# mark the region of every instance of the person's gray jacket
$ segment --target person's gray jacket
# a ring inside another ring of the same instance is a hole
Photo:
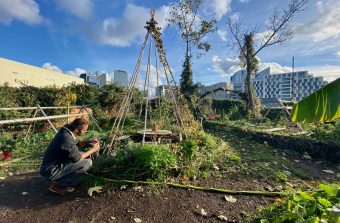
[[[77,145],[78,141],[74,139],[70,132],[65,128],[61,128],[55,136],[48,146],[43,158],[42,164],[40,170],[40,174],[43,176],[50,177],[56,169],[61,166],[67,164],[65,163],[74,162],[72,163],[79,161],[81,157],[81,154]]]

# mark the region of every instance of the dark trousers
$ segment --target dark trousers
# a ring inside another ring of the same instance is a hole
[[[90,159],[84,159],[77,162],[73,163],[72,162],[64,164],[60,164],[46,171],[42,171],[43,167],[41,169],[40,174],[44,177],[49,179],[50,180],[56,181],[58,186],[64,188],[66,187],[75,185],[79,180],[79,176],[86,171],[91,168],[92,164],[92,160]]]

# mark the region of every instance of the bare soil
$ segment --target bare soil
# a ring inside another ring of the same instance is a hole
[[[261,196],[248,196],[234,195],[237,201],[233,203],[227,202],[224,198],[225,194],[214,193],[194,190],[189,190],[166,187],[156,187],[142,186],[138,189],[129,185],[126,190],[119,187],[112,188],[102,193],[89,197],[85,188],[81,186],[73,193],[63,197],[55,195],[48,191],[49,183],[35,172],[21,174],[6,178],[0,182],[0,222],[68,222],[135,222],[133,218],[138,218],[145,222],[222,222],[217,217],[222,214],[227,217],[230,222],[247,222],[241,213],[257,213],[258,209],[273,202],[273,198]],[[220,178],[191,182],[189,182],[198,185],[239,190],[264,190],[270,186],[274,188],[279,184],[272,182],[268,182],[229,174]],[[323,178],[327,180],[330,176],[322,173],[323,166],[298,163],[300,168],[306,167],[305,171],[311,170],[310,174],[315,177],[309,182],[314,185]],[[202,208],[208,213],[206,217],[199,214]]]
[[[96,194],[92,197],[88,196],[85,186],[79,186],[75,192],[63,197],[55,195],[48,191],[49,182],[40,177],[37,172],[39,167],[35,166],[35,171],[30,173],[18,173],[0,181],[0,222],[8,223],[13,222],[19,223],[40,222],[66,222],[70,223],[83,222],[136,222],[134,218],[138,218],[143,222],[242,222],[247,222],[244,214],[256,214],[260,208],[273,202],[274,197],[235,195],[237,202],[231,203],[225,200],[225,194],[165,187],[158,187],[142,186],[138,188],[129,185],[125,190],[118,186],[109,188],[102,193]],[[299,179],[281,183],[265,178],[260,178],[255,174],[244,175],[216,170],[207,180],[201,179],[185,183],[203,186],[239,190],[271,190],[267,188],[283,190],[289,187],[307,189],[306,185],[317,186],[321,181],[332,182],[337,181],[337,167],[324,161],[303,160],[299,157],[288,156],[295,168],[299,168],[311,177],[305,180]],[[221,221],[217,216],[222,215],[228,218],[228,221]],[[206,217],[200,214],[202,208],[207,212]],[[325,169],[334,171],[335,174],[325,173]],[[248,153],[239,153],[244,157]],[[297,158],[300,162],[294,162]]]

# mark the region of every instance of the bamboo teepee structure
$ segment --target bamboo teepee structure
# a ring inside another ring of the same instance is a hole
[[[127,93],[123,99],[117,115],[111,129],[111,140],[106,152],[110,153],[114,146],[114,142],[122,132],[125,118],[131,106],[131,101],[133,97],[137,79],[145,51],[148,45],[147,65],[144,83],[144,92],[149,92],[150,88],[151,63],[152,51],[154,49],[154,53],[156,64],[157,86],[159,86],[159,78],[157,61],[159,60],[163,68],[168,89],[169,99],[173,108],[173,111],[177,126],[184,130],[184,123],[182,118],[180,101],[181,96],[172,72],[168,63],[161,38],[161,28],[157,26],[157,22],[155,19],[155,12],[154,9],[151,13],[151,18],[146,24],[145,29],[146,27],[147,32],[142,45],[133,74],[130,79],[129,84],[127,89]],[[147,126],[148,116],[148,109],[150,101],[147,95],[145,102],[144,126],[143,143],[145,142],[145,134]],[[184,134],[186,136],[185,131]]]

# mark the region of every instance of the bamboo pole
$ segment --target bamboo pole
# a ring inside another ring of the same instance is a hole
[[[0,111],[5,111],[20,110],[31,110],[38,109],[38,107],[15,107],[11,108],[0,108]],[[41,107],[41,108],[46,110],[53,109],[65,109],[68,107],[64,106],[56,107],[50,106],[52,107]],[[70,106],[70,108],[80,108],[83,106]]]
[[[56,134],[57,132],[57,131],[55,127],[48,117],[38,103],[38,107],[42,114],[46,117],[47,117],[47,120],[49,124],[50,124]]]
[[[138,184],[155,185],[168,186],[180,188],[199,190],[211,192],[215,192],[228,194],[243,195],[264,196],[286,196],[290,193],[286,192],[278,192],[258,191],[238,191],[219,188],[202,187],[193,185],[186,184],[170,183],[163,182],[147,181],[143,181],[123,180],[116,180],[108,178],[100,177],[87,173],[84,174],[88,175],[94,178],[115,183],[119,183]]]
[[[29,126],[25,135],[25,140],[27,138],[29,134],[33,123],[31,122]],[[35,118],[37,114],[38,110],[37,108],[34,112],[33,117],[31,118]]]
[[[39,121],[44,120],[53,119],[57,119],[70,117],[86,115],[90,115],[90,113],[78,113],[80,114],[63,115],[58,115],[42,117],[30,118],[19,119],[7,120],[0,120],[0,125],[5,124],[11,124],[25,122]]]

